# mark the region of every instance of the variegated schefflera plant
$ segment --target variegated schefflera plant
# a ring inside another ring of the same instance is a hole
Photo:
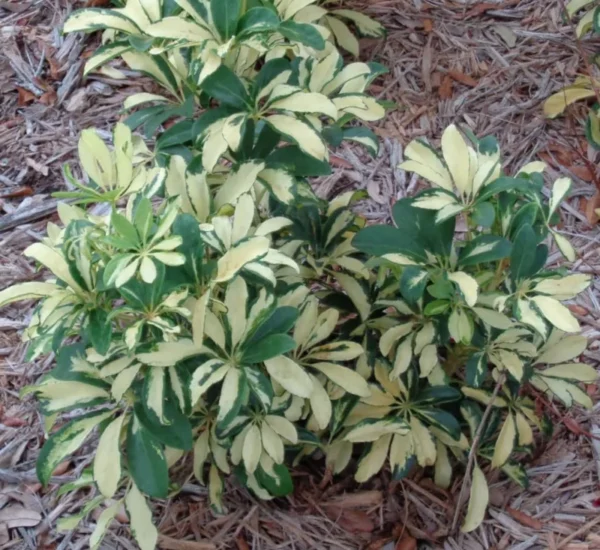
[[[128,0],[121,9],[76,11],[65,24],[65,31],[104,30],[105,45],[90,59],[87,70],[96,70],[119,55],[129,68],[152,76],[166,92],[131,96],[123,107],[132,114],[114,128],[112,145],[107,145],[92,128],[83,132],[78,146],[83,178],[65,167],[70,190],[58,193],[60,224],[49,224],[47,236],[24,253],[52,274],[47,281],[22,284],[0,291],[0,307],[18,300],[38,300],[25,336],[30,360],[54,351],[57,365],[22,394],[34,394],[40,402],[48,437],[37,462],[38,478],[47,485],[57,464],[78,450],[95,431],[100,434],[92,465],[62,492],[92,487],[95,492],[85,508],[59,520],[59,530],[72,530],[89,514],[101,508],[89,545],[97,549],[117,512],[125,506],[135,538],[143,550],[154,548],[158,536],[147,500],[176,494],[183,479],[170,480],[169,470],[192,453],[190,470],[201,483],[208,482],[210,503],[216,513],[222,512],[224,477],[232,473],[262,499],[287,494],[293,489],[288,467],[294,458],[321,446],[321,436],[328,428],[336,399],[371,395],[367,381],[351,367],[363,354],[362,343],[340,330],[340,311],[309,292],[313,282],[329,288],[369,273],[350,244],[351,235],[365,224],[347,206],[358,197],[348,193],[329,204],[316,198],[306,178],[331,173],[328,145],[351,139],[376,155],[379,143],[374,133],[359,124],[383,119],[386,108],[367,93],[370,83],[384,71],[380,65],[355,62],[345,65],[336,43],[357,54],[347,23],[369,36],[382,35],[382,27],[364,16],[347,10],[329,10],[306,1],[246,2],[234,0]],[[149,149],[141,137],[131,133],[142,126],[147,136],[158,134],[157,146]],[[172,117],[179,121],[164,133],[161,125]],[[106,66],[105,70],[118,79],[119,70]]]
[[[550,429],[548,417],[540,406],[546,399],[591,408],[592,402],[582,385],[594,382],[599,375],[592,366],[578,361],[587,344],[576,318],[562,302],[575,298],[591,284],[589,276],[546,267],[550,245],[553,240],[568,262],[577,256],[567,239],[557,231],[558,207],[569,192],[571,181],[562,177],[554,182],[549,202],[544,197],[543,163],[535,162],[522,167],[514,178],[504,175],[498,145],[492,138],[468,142],[454,125],[443,133],[440,153],[423,141],[413,141],[405,151],[406,160],[399,166],[428,180],[433,187],[393,205],[393,224],[363,228],[352,240],[353,247],[377,258],[367,263],[379,271],[379,284],[364,287],[361,297],[354,296],[353,303],[370,302],[387,306],[377,345],[379,354],[372,350],[374,378],[370,394],[349,412],[344,427],[336,437],[331,465],[339,472],[351,458],[350,444],[369,443],[357,468],[357,479],[364,481],[388,463],[397,479],[407,474],[415,464],[433,467],[435,482],[445,488],[451,485],[454,464],[466,463],[469,455],[473,464],[471,496],[462,531],[469,532],[482,522],[489,498],[483,464],[500,469],[522,487],[527,487],[527,476],[520,457],[532,451],[536,430],[542,435]],[[361,330],[365,331],[384,315],[380,308],[362,318]]]
[[[330,174],[329,147],[350,139],[376,155],[378,138],[359,123],[382,119],[386,107],[368,94],[368,87],[383,70],[379,65],[354,62],[345,65],[335,43],[353,51],[348,33],[336,22],[350,22],[365,35],[381,35],[381,27],[362,16],[311,1],[128,0],[121,9],[76,11],[66,23],[66,31],[103,29],[105,44],[87,65],[92,72],[119,55],[130,68],[152,75],[166,92],[131,96],[124,107],[131,115],[115,128],[111,148],[92,130],[83,131],[78,149],[84,178],[65,172],[72,188],[58,195],[72,202],[59,204],[60,225],[49,224],[47,237],[24,252],[53,274],[49,281],[24,283],[0,292],[0,306],[22,299],[39,299],[25,334],[31,359],[55,351],[56,367],[26,391],[39,399],[49,437],[38,459],[38,477],[47,485],[57,464],[79,449],[96,430],[100,434],[92,465],[61,492],[90,487],[96,492],[82,511],[60,519],[60,529],[74,529],[94,508],[102,507],[89,543],[98,549],[108,526],[124,504],[133,533],[143,550],[154,548],[158,535],[147,499],[177,494],[187,471],[207,487],[214,513],[223,513],[224,478],[230,474],[261,498],[281,497],[294,489],[289,468],[307,456],[325,457],[329,469],[338,474],[357,458],[355,479],[365,482],[388,462],[396,478],[403,478],[414,466],[431,467],[437,484],[449,486],[454,466],[464,463],[476,433],[479,437],[470,510],[463,529],[471,530],[481,521],[487,500],[482,465],[488,460],[524,486],[524,469],[514,458],[532,448],[535,431],[545,429],[531,396],[548,394],[567,404],[591,404],[581,385],[596,378],[592,368],[576,360],[586,346],[576,321],[562,304],[589,285],[588,278],[544,269],[549,235],[570,261],[576,254],[556,228],[557,210],[571,183],[557,180],[549,206],[543,198],[540,163],[523,167],[515,179],[503,176],[498,146],[489,138],[469,146],[454,126],[443,135],[441,157],[422,142],[409,145],[404,166],[431,181],[436,188],[394,205],[394,226],[368,227],[351,207],[363,194],[351,192],[323,202],[312,193],[308,177]],[[150,150],[132,130],[159,136]],[[491,401],[493,410],[482,427],[483,411]],[[180,119],[163,133],[160,125],[172,118]],[[466,225],[457,235],[456,220]]]

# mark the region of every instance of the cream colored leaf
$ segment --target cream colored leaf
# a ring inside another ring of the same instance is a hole
[[[285,418],[281,416],[271,415],[266,415],[265,420],[275,432],[293,444],[297,444],[298,438],[296,428],[290,421]]]
[[[309,398],[313,392],[313,384],[308,374],[298,364],[288,357],[283,356],[279,356],[265,361],[265,365],[270,376],[289,392],[294,395],[305,398]]]
[[[152,521],[152,513],[147,503],[145,498],[133,482],[131,488],[128,493],[125,500],[128,513],[130,518],[131,530],[136,541],[142,550],[155,550],[158,538],[158,532]]]
[[[302,113],[317,113],[326,115],[336,120],[338,115],[337,109],[332,101],[324,95],[317,93],[298,92],[287,97],[275,101],[269,105],[269,109],[274,109]]]
[[[595,97],[595,90],[588,88],[572,87],[570,88],[566,88],[549,97],[544,104],[544,114],[549,118],[554,118],[563,113],[568,106],[580,100]]]
[[[244,441],[244,445],[242,450],[242,454],[245,468],[248,473],[254,473],[258,465],[262,451],[261,433],[259,427],[255,425],[252,425],[247,434]]]
[[[323,430],[327,428],[332,414],[332,406],[331,401],[327,392],[320,382],[315,376],[309,375],[312,383],[313,388],[309,399],[311,408],[317,423],[319,429]]]
[[[564,300],[573,298],[588,288],[591,282],[590,276],[583,274],[572,274],[567,276],[559,278],[550,278],[544,279],[536,284],[533,288],[535,292],[552,296],[560,300]]]
[[[510,412],[506,418],[502,427],[495,445],[494,452],[491,464],[493,468],[498,468],[505,464],[509,458],[514,448],[516,433],[516,427],[515,420],[512,414]]]
[[[479,290],[479,286],[476,280],[471,276],[464,272],[459,272],[449,273],[447,278],[457,284],[467,304],[472,307],[476,304]]]
[[[217,274],[215,278],[215,282],[226,282],[230,280],[247,264],[259,258],[268,252],[270,245],[268,238],[264,237],[255,237],[245,241],[231,249],[223,256],[218,260],[217,269]]]
[[[355,480],[359,482],[365,482],[374,475],[380,471],[383,466],[386,459],[392,438],[392,434],[388,434],[383,436],[373,443],[370,450],[360,460],[355,476]]]
[[[107,498],[112,498],[116,492],[121,475],[120,435],[125,415],[124,414],[112,421],[102,434],[99,441],[94,458],[93,469],[94,478],[102,495]]]
[[[195,302],[193,310],[192,323],[193,344],[197,347],[201,347],[203,342],[206,313],[211,293],[210,288]]]
[[[546,296],[536,296],[531,300],[549,322],[561,330],[568,333],[573,333],[581,331],[578,321],[571,313],[569,309],[556,300]]]
[[[60,252],[42,243],[35,243],[26,248],[22,255],[32,258],[47,268],[59,279],[63,281],[72,289],[77,292],[83,292],[83,290],[77,282],[72,277],[66,260]]]
[[[292,116],[282,115],[281,114],[268,116],[265,120],[277,131],[293,140],[304,152],[320,160],[328,160],[328,151],[326,146],[317,132],[312,127]]]
[[[479,466],[475,463],[472,475],[472,479],[469,502],[466,516],[460,531],[464,533],[468,533],[475,530],[483,522],[489,501],[489,490],[485,476]]]
[[[125,393],[131,386],[141,367],[141,364],[137,364],[123,370],[117,375],[112,384],[111,393],[114,400],[120,401]]]
[[[321,372],[334,383],[338,385],[351,394],[363,397],[368,397],[371,393],[367,382],[356,372],[349,368],[331,363],[316,363],[311,366]]]
[[[410,420],[410,425],[414,449],[419,465],[423,467],[435,465],[437,453],[434,440],[430,432],[424,424],[413,415]]]
[[[59,290],[59,287],[53,283],[47,283],[27,282],[14,285],[0,291],[0,307],[4,307],[6,305],[16,301],[43,298],[51,295],[55,292]]]
[[[276,464],[281,464],[284,460],[284,446],[282,441],[278,434],[273,430],[267,422],[263,422],[261,426],[261,435],[263,448]]]

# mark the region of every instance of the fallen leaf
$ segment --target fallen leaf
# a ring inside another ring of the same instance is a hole
[[[62,463],[58,464],[58,465],[55,469],[52,474],[54,476],[59,476],[65,474],[70,468],[70,461],[63,461]]]
[[[335,506],[339,508],[359,508],[363,507],[367,508],[383,503],[383,494],[381,491],[373,490],[371,491],[365,491],[354,493],[349,493],[335,498],[330,501],[323,504],[323,506]]]
[[[0,421],[4,426],[11,427],[21,427],[27,425],[26,421],[20,418],[14,417],[5,417]]]
[[[333,507],[326,508],[326,514],[342,528],[348,532],[357,533],[371,533],[375,528],[375,524],[367,514],[359,510],[344,509]]]
[[[572,418],[568,417],[564,417],[562,422],[567,429],[572,433],[576,435],[581,435],[585,433],[578,422]]]
[[[18,105],[22,107],[27,105],[32,102],[36,100],[35,94],[24,88],[17,86],[18,96]]]
[[[40,513],[34,510],[28,509],[23,506],[15,504],[0,510],[0,524],[4,524],[7,528],[28,527],[36,527],[41,521],[42,517]]]
[[[588,384],[584,387],[586,387],[586,392],[590,397],[594,397],[598,391],[598,385],[596,384]]]
[[[496,25],[494,28],[495,32],[499,35],[509,48],[515,48],[517,41],[517,36],[511,28],[505,25]]]
[[[330,155],[330,163],[334,166],[340,168],[350,169],[354,168],[352,164],[346,160],[337,156],[333,155]]]
[[[0,0],[0,8],[6,9],[8,11],[15,13],[20,13],[25,11],[31,7],[32,2],[11,2],[4,0]]]
[[[476,87],[479,82],[472,77],[458,70],[452,69],[448,71],[448,75],[452,78],[458,82],[471,87]]]
[[[61,67],[59,63],[54,56],[47,52],[46,58],[50,66],[50,76],[52,80],[60,80]]]
[[[389,544],[393,544],[393,540],[392,540],[388,537],[376,540],[372,542],[367,546],[365,550],[382,550],[387,545],[388,549],[390,548]]]
[[[441,85],[439,89],[439,95],[441,99],[451,99],[453,95],[453,82],[451,77],[447,73],[443,79]]]
[[[423,20],[423,22],[424,32],[429,33],[431,33],[433,30],[433,22],[431,19],[427,18]]]
[[[88,0],[86,6],[87,7],[106,7],[110,5],[111,1],[112,0]]]
[[[587,316],[590,312],[584,307],[579,305],[573,304],[568,304],[567,306],[570,311],[577,315],[583,316]]]
[[[417,550],[417,540],[413,537],[406,533],[397,543],[394,550]]]
[[[28,186],[24,186],[18,188],[13,191],[8,192],[0,195],[0,199],[17,198],[23,197],[32,196],[34,193],[32,188]],[[22,419],[17,419],[20,420]]]
[[[57,99],[57,95],[53,88],[51,88],[43,94],[42,95],[39,99],[39,102],[43,104],[48,106],[52,106],[56,103]]]
[[[65,105],[65,109],[69,112],[82,111],[86,105],[87,99],[87,92],[86,88],[79,88],[69,99]]]
[[[236,539],[236,543],[238,550],[250,550],[250,548],[248,544],[244,538],[240,534]]]
[[[571,166],[567,168],[571,171],[574,175],[587,182],[592,182],[594,178],[594,174],[591,171],[587,166]]]
[[[507,506],[506,510],[512,518],[520,523],[537,531],[542,530],[544,526],[543,522],[519,510]]]
[[[164,535],[159,535],[158,543],[158,547],[165,550],[216,550],[217,547],[213,543],[205,542],[182,540],[175,539]]]
[[[47,176],[49,172],[49,170],[47,166],[41,164],[33,159],[29,158],[25,159],[26,164],[38,172],[45,176]]]
[[[498,10],[518,4],[522,0],[508,0],[501,4],[496,3],[484,2],[479,4],[473,8],[463,15],[458,15],[454,17],[461,19],[466,19],[475,16],[479,16],[487,11],[494,10]]]
[[[586,200],[583,210],[587,220],[590,225],[595,225],[599,220],[596,210],[600,207],[600,191],[597,191],[591,198]]]

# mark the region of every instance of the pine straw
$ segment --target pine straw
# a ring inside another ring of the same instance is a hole
[[[356,149],[345,147],[336,152],[336,174],[314,184],[323,198],[354,188],[367,189],[369,196],[359,209],[372,223],[388,220],[393,202],[417,190],[417,179],[395,168],[402,157],[403,147],[414,137],[425,137],[437,145],[443,128],[454,121],[480,136],[492,134],[500,140],[509,168],[515,169],[531,160],[544,159],[550,164],[548,182],[563,174],[575,180],[574,197],[562,206],[563,232],[575,241],[581,257],[572,268],[596,276],[592,288],[571,304],[592,343],[585,359],[598,365],[600,332],[598,226],[588,223],[594,208],[585,206],[598,186],[597,153],[588,148],[581,132],[586,107],[574,106],[567,117],[547,122],[541,112],[543,99],[570,81],[581,68],[581,53],[588,54],[600,46],[587,41],[581,49],[573,39],[572,28],[561,19],[561,0],[454,1],[446,0],[358,0],[348,4],[363,5],[389,29],[387,41],[363,40],[363,57],[389,66],[390,74],[376,83],[375,93],[400,105],[376,130],[385,142],[379,158],[372,160]],[[183,490],[169,501],[154,503],[161,534],[161,547],[178,550],[233,549],[393,549],[398,539],[398,550],[415,548],[414,536],[422,547],[452,550],[569,548],[573,550],[600,548],[600,448],[594,453],[590,431],[600,435],[600,407],[592,411],[549,409],[557,428],[551,441],[538,447],[535,456],[522,458],[532,480],[527,492],[489,471],[492,507],[483,526],[468,536],[447,533],[463,479],[459,475],[448,492],[438,489],[419,470],[404,482],[393,482],[386,471],[368,484],[357,486],[348,475],[325,479],[322,461],[311,461],[295,469],[295,494],[269,503],[259,502],[231,481],[224,496],[229,513],[216,519],[208,509],[204,488],[185,477],[190,470],[188,462],[177,466]],[[13,210],[18,217],[52,203],[48,193],[63,186],[60,164],[74,161],[78,132],[92,125],[106,132],[117,118],[124,96],[137,91],[153,91],[153,83],[142,79],[117,81],[98,74],[83,82],[80,76],[84,57],[97,45],[97,37],[60,36],[57,29],[74,2],[63,0],[0,1],[0,194],[17,196],[0,199],[0,225]],[[92,497],[88,492],[58,498],[55,484],[44,490],[36,482],[34,464],[43,436],[34,400],[18,401],[18,389],[37,380],[52,364],[53,357],[26,364],[17,332],[25,326],[32,308],[15,306],[0,311],[0,515],[20,504],[41,518],[37,525],[0,530],[0,540],[9,535],[8,548],[78,549],[85,546],[94,520],[65,536],[56,532],[53,522],[62,515],[78,511]],[[41,277],[20,254],[27,245],[42,238],[48,216],[43,221],[19,224],[11,231],[0,232],[0,287]],[[56,481],[72,479],[94,459],[91,444],[58,471]],[[102,548],[135,548],[125,524],[112,528]],[[560,265],[560,255],[554,250],[549,262]],[[598,388],[588,388],[598,401]],[[22,88],[20,105],[16,85]]]

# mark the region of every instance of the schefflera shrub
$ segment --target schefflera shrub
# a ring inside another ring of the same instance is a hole
[[[571,183],[558,179],[549,206],[543,198],[539,163],[526,167],[514,178],[503,177],[498,146],[490,138],[469,146],[453,126],[443,136],[441,157],[422,142],[409,146],[405,166],[433,182],[436,188],[394,205],[395,226],[367,228],[351,207],[364,194],[348,192],[328,202],[316,198],[306,178],[330,173],[328,145],[351,139],[377,154],[377,136],[355,122],[380,120],[386,111],[366,90],[383,69],[378,64],[343,63],[328,16],[315,2],[128,1],[124,9],[74,12],[65,30],[104,30],[105,45],[87,68],[91,71],[120,54],[129,67],[155,77],[167,95],[133,95],[124,107],[135,112],[115,128],[112,148],[91,129],[83,132],[78,149],[86,177],[81,180],[66,172],[73,189],[59,195],[74,202],[59,205],[60,225],[49,224],[47,237],[24,252],[54,275],[47,281],[21,284],[0,292],[0,306],[21,299],[39,299],[25,334],[31,359],[54,350],[57,354],[55,368],[25,391],[38,397],[50,437],[38,457],[38,477],[47,485],[55,466],[84,444],[95,429],[100,435],[92,465],[61,491],[96,488],[84,510],[59,520],[60,529],[72,529],[96,507],[102,507],[90,544],[96,549],[117,511],[125,505],[135,538],[144,550],[155,547],[157,536],[147,499],[176,495],[185,476],[170,478],[173,465],[206,484],[214,513],[223,513],[224,478],[230,474],[261,498],[283,496],[293,490],[289,468],[303,458],[325,456],[329,469],[338,474],[352,463],[357,481],[366,481],[388,462],[396,479],[408,474],[414,465],[433,468],[435,482],[448,487],[454,466],[464,462],[477,433],[471,507],[463,529],[472,530],[482,518],[487,500],[482,466],[487,459],[524,486],[527,477],[516,459],[533,446],[534,428],[544,429],[530,396],[546,392],[567,404],[591,404],[580,384],[595,379],[593,369],[575,360],[586,346],[575,320],[559,301],[573,297],[590,283],[586,277],[544,271],[547,249],[543,242],[549,234],[571,261],[576,254],[555,227],[556,209]],[[150,136],[171,117],[182,118],[149,148],[131,131],[140,127]],[[456,218],[466,222],[465,231],[456,232]],[[61,428],[51,428],[64,413]]]
[[[362,481],[380,469],[388,459],[395,477],[404,477],[415,465],[432,466],[436,484],[449,488],[455,463],[466,463],[472,478],[469,506],[462,530],[468,533],[483,521],[489,495],[482,465],[498,468],[524,488],[528,485],[522,458],[533,450],[535,431],[546,436],[551,429],[549,400],[557,400],[567,407],[578,405],[591,408],[592,402],[582,385],[598,380],[594,367],[577,361],[588,345],[576,318],[562,302],[573,299],[590,285],[589,275],[568,273],[565,267],[550,269],[546,266],[550,241],[554,241],[568,262],[577,256],[569,241],[556,230],[559,206],[571,188],[571,180],[562,177],[554,182],[549,201],[544,198],[543,163],[534,161],[518,170],[516,178],[504,175],[498,145],[491,137],[469,143],[454,125],[443,132],[440,153],[423,141],[414,141],[407,147],[401,168],[417,173],[434,187],[394,204],[393,224],[363,228],[351,242],[360,251],[375,257],[366,264],[379,270],[379,282],[365,286],[363,300],[388,305],[383,323],[367,341],[366,353],[374,358],[372,392],[349,413],[346,430],[337,441],[333,466],[339,470],[351,453],[349,446],[359,442],[371,445],[358,464],[357,476]],[[381,319],[382,312],[372,312],[362,319],[364,331]]]

